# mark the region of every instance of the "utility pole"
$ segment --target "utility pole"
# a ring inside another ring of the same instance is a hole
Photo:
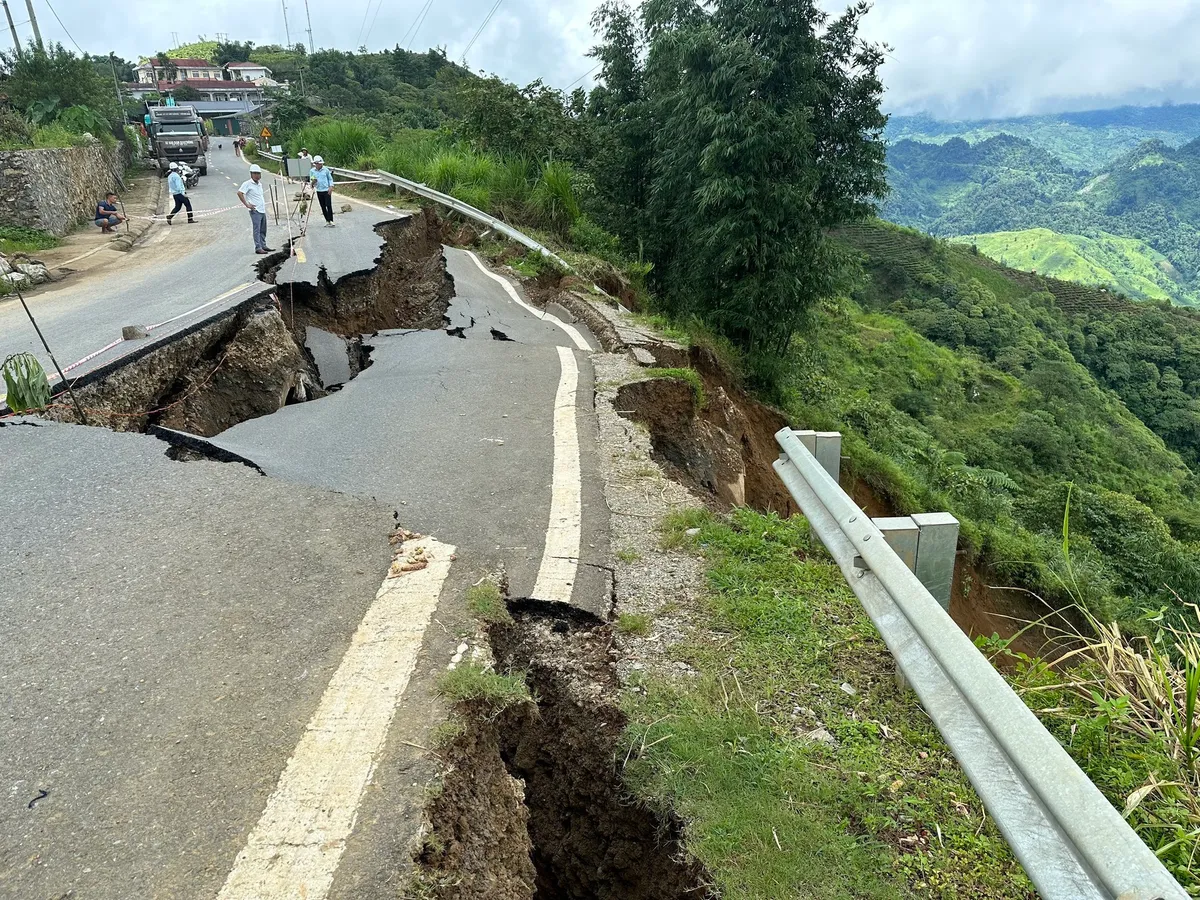
[[[12,37],[15,49],[17,55],[20,56],[22,50],[19,37],[8,4],[7,0],[0,0],[3,6],[5,14]]]
[[[291,48],[290,33],[288,25],[286,0],[281,0],[281,4],[283,12],[283,19],[285,30],[285,34],[286,44],[289,49]]]
[[[311,16],[309,8],[309,0],[304,0],[307,23],[307,30],[309,41],[310,55],[315,53],[315,47],[313,41],[311,20]]]
[[[118,106],[121,111],[123,124],[127,122],[127,117],[125,113],[121,90],[115,67],[115,55],[110,51],[110,64],[114,80],[114,85],[118,102]]]
[[[44,48],[32,1],[33,0],[25,0],[30,21],[37,46],[40,50]]]
[[[179,39],[177,31],[171,31],[172,41],[172,50],[179,45]],[[29,2],[29,0],[26,1]]]

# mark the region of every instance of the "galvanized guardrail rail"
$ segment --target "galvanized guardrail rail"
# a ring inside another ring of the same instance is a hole
[[[783,429],[775,435],[783,453],[774,466],[820,540],[833,557],[894,656],[900,670],[962,766],[1041,896],[1047,900],[1183,900],[1189,896],[954,621],[928,588],[890,546],[887,534],[839,487],[840,435]],[[937,544],[945,545],[947,520],[932,519],[930,552],[921,559],[926,533],[918,521],[915,558],[908,561],[949,602],[944,553],[939,559]],[[902,547],[908,535],[903,533],[892,540]],[[900,523],[884,522],[891,531]]]

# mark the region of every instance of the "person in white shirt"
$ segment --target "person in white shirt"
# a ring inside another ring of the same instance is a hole
[[[250,167],[250,178],[241,185],[237,193],[240,202],[249,209],[256,254],[262,255],[271,252],[271,248],[266,246],[266,231],[267,227],[264,192],[261,182],[261,168],[256,164]]]
[[[172,161],[169,166],[168,185],[168,190],[174,201],[174,208],[166,217],[167,225],[172,224],[173,217],[183,208],[187,208],[187,220],[190,225],[194,222],[192,206],[190,200],[186,195],[186,188],[184,180],[180,173],[178,163]]]

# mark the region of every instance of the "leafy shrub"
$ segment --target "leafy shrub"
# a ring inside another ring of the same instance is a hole
[[[586,215],[581,215],[571,225],[569,229],[570,242],[578,250],[615,262],[619,261],[621,256],[619,238],[605,230]]]
[[[572,224],[580,217],[581,211],[573,186],[572,168],[567,164],[560,162],[546,162],[543,167],[541,175],[532,193],[530,204],[530,210],[538,224],[551,229],[561,236],[568,233]]]

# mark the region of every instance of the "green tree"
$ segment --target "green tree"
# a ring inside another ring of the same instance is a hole
[[[651,191],[651,230],[668,303],[678,313],[697,313],[751,353],[781,354],[812,307],[838,289],[841,255],[827,236],[828,229],[868,215],[885,191],[883,129],[887,118],[880,112],[882,48],[859,41],[856,31],[868,5],[860,3],[832,21],[809,0],[780,4],[770,0],[718,0],[710,6],[662,1],[649,4],[645,12],[651,43],[647,64],[655,133],[655,169]]]
[[[607,0],[593,13],[591,24],[602,40],[589,54],[600,61],[598,81],[589,98],[589,110],[596,123],[595,151],[590,168],[594,175],[601,208],[600,217],[606,226],[624,235],[626,244],[633,249],[639,247],[645,238],[645,214],[653,153],[653,129],[646,94],[644,58],[646,39],[640,20],[629,6],[618,0]]]
[[[106,79],[99,76],[92,62],[67,50],[60,44],[47,45],[44,49],[36,47],[31,43],[19,57],[10,53],[0,54],[0,93],[7,94],[14,108],[27,112],[36,106],[45,120],[52,120],[70,107],[84,106],[100,115],[112,126],[120,125],[122,115],[110,76]]]
[[[162,69],[163,80],[170,82],[176,81],[178,74],[178,69],[172,61],[168,53],[164,51],[160,51],[150,60],[151,66],[156,66]]]
[[[199,91],[184,83],[173,88],[170,92],[177,101],[197,101],[203,97]]]
[[[213,55],[213,62],[223,66],[231,62],[248,62],[254,47],[253,42],[219,42]]]

